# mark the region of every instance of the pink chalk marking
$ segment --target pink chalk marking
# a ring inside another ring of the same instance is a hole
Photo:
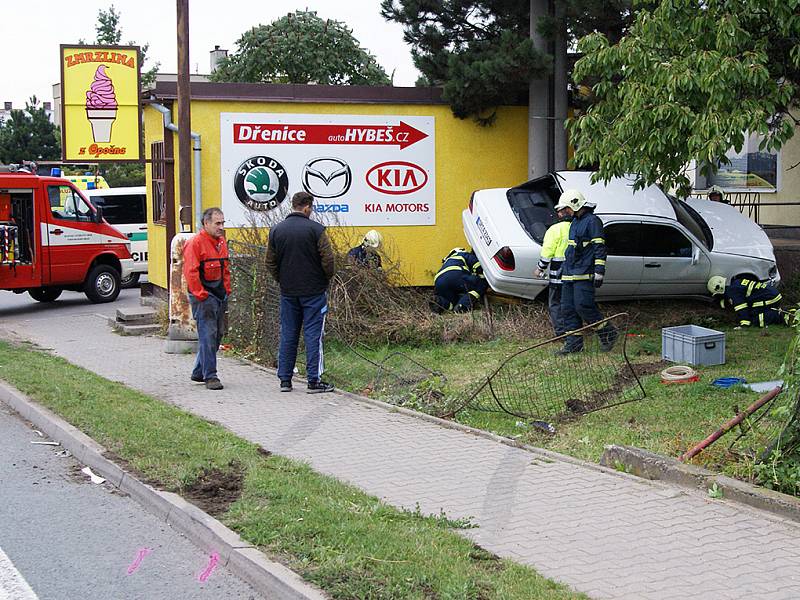
[[[208,579],[216,567],[219,561],[219,557],[218,553],[212,553],[209,558],[209,562],[206,568],[199,576],[199,581],[203,583]]]
[[[153,550],[149,548],[141,548],[138,552],[136,558],[127,569],[127,574],[132,575],[140,566],[146,556],[150,554]]]

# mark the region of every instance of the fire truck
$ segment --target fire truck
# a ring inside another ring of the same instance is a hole
[[[104,220],[101,210],[86,200],[74,184],[63,178],[36,175],[25,170],[0,170],[0,289],[19,293],[28,292],[32,298],[40,302],[54,302],[64,290],[81,291],[94,303],[112,302],[119,296],[121,278],[129,276],[134,268],[128,238]]]

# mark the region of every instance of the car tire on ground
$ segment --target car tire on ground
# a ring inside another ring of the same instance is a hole
[[[140,277],[140,273],[132,273],[126,277],[121,279],[121,285],[122,289],[127,289],[135,287],[139,282]]]
[[[63,290],[59,288],[47,287],[35,288],[28,290],[29,295],[35,300],[39,302],[53,302],[61,295]]]
[[[121,290],[120,275],[118,271],[109,265],[100,264],[92,268],[84,284],[84,292],[89,300],[94,303],[103,303],[115,301]]]

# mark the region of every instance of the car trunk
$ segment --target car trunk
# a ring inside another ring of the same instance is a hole
[[[543,177],[529,181],[521,185],[508,189],[507,198],[513,213],[528,236],[537,243],[541,245],[546,231],[557,219],[554,208],[562,191],[556,180],[556,176],[551,173]]]

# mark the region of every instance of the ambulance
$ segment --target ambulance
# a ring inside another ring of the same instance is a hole
[[[0,172],[0,289],[19,293],[28,292],[32,298],[40,302],[53,302],[66,290],[83,292],[94,304],[114,301],[120,293],[121,279],[130,275],[134,265],[127,237],[104,220],[101,208],[96,208],[83,197],[75,185],[64,178],[31,174],[24,171]]]

